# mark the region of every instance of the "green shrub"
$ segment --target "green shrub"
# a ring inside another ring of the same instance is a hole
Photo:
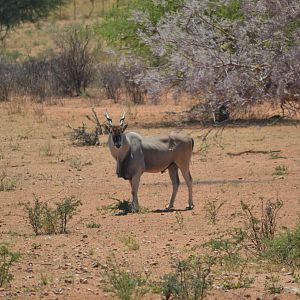
[[[98,223],[92,222],[93,223],[89,223],[85,226],[88,228],[99,228],[102,226]]]
[[[283,176],[288,174],[288,167],[284,165],[279,165],[275,167],[275,170],[273,174],[275,176]]]
[[[27,213],[29,223],[32,227],[35,234],[37,235],[41,234],[43,226],[43,218],[45,211],[45,204],[42,202],[35,196],[35,201],[33,206],[30,206],[29,203],[25,204],[25,210]]]
[[[34,232],[37,235],[44,234],[48,234],[67,233],[67,223],[70,218],[75,214],[77,209],[80,204],[81,206],[81,201],[77,199],[73,196],[64,198],[61,202],[56,203],[56,208],[51,208],[45,203],[35,196],[35,201],[33,207],[28,204],[25,205],[25,210],[27,213],[29,223],[32,227]]]
[[[161,287],[162,293],[166,299],[178,299],[191,300],[202,299],[206,296],[207,292],[212,286],[212,281],[211,268],[215,261],[213,258],[209,257],[205,259],[198,257],[192,256],[187,259],[183,260],[174,260],[172,264],[174,271],[170,273],[166,274],[162,276]]]
[[[62,200],[62,202],[57,203],[56,211],[58,216],[58,220],[60,224],[59,227],[59,232],[62,233],[66,233],[67,231],[67,221],[72,218],[72,217],[76,212],[78,206],[82,204],[80,200],[77,199],[73,196],[69,197],[67,197]]]
[[[10,251],[6,245],[2,244],[1,246],[0,244],[0,287],[1,287],[5,284],[10,282],[13,278],[13,276],[10,272],[10,267],[11,269],[12,264],[18,260],[20,256],[20,252],[14,252]]]
[[[266,248],[263,254],[263,258],[264,257],[278,263],[281,263],[294,268],[300,267],[300,221],[299,219],[295,229],[290,230],[286,230],[286,231],[275,236],[273,240],[269,240],[265,242]]]
[[[142,298],[149,290],[147,286],[148,276],[140,273],[135,273],[125,268],[120,266],[115,257],[108,260],[103,272],[104,282],[106,290],[111,292],[115,294],[119,299],[126,300],[138,300]]]

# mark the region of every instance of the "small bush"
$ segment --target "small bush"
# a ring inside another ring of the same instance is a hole
[[[100,224],[93,222],[94,223],[89,223],[85,226],[88,228],[99,228],[102,226]]]
[[[64,198],[61,202],[60,202],[55,205],[57,205],[56,210],[58,216],[58,220],[60,224],[59,227],[59,232],[62,233],[66,233],[67,231],[67,224],[68,220],[72,218],[72,217],[76,212],[77,208],[82,204],[80,200],[77,199],[73,196]]]
[[[48,207],[47,203],[42,202],[39,198],[35,196],[35,201],[33,207],[28,204],[25,205],[25,210],[30,224],[33,230],[36,235],[44,234],[48,234],[67,233],[67,224],[68,222],[76,212],[79,205],[81,205],[81,201],[76,199],[74,196],[64,198],[61,202],[56,203],[56,207],[52,208]]]
[[[135,273],[121,266],[116,260],[116,258],[112,258],[108,260],[106,265],[102,274],[104,278],[104,287],[109,291],[115,294],[119,299],[126,300],[131,300],[133,299],[138,300],[142,298],[149,290],[148,286],[147,288],[148,275],[143,274],[139,273]]]
[[[218,204],[217,205],[217,201],[209,201],[205,204],[204,208],[206,212],[206,216],[210,223],[214,225],[217,223],[218,218],[218,214],[221,208],[224,204],[226,202],[222,202]]]
[[[15,189],[16,185],[16,181],[8,176],[6,171],[4,170],[3,169],[0,175],[0,191],[10,191]]]
[[[71,134],[71,139],[74,145],[83,146],[90,146],[99,145],[99,130],[97,126],[94,131],[88,131],[88,130],[85,124],[83,122],[82,126],[80,126],[77,128],[72,128],[71,126],[67,126],[73,130],[73,132]]]
[[[265,245],[264,240],[273,240],[277,227],[277,219],[279,210],[284,206],[282,201],[278,199],[274,202],[271,202],[269,199],[265,204],[262,197],[261,199],[261,215],[259,218],[254,215],[253,211],[253,207],[251,207],[247,204],[241,201],[241,206],[247,219],[246,220],[246,234],[255,250],[258,254],[262,254],[265,249]]]
[[[161,287],[162,293],[166,299],[183,299],[187,300],[194,299],[202,299],[206,296],[207,292],[212,286],[212,282],[211,268],[214,264],[214,260],[210,257],[203,259],[199,257],[192,256],[185,260],[174,260],[172,265],[174,272],[167,274],[163,275],[161,283]]]
[[[262,256],[268,259],[275,262],[284,264],[293,268],[300,267],[300,218],[295,229],[287,230],[284,232],[277,235],[271,240],[265,241],[265,250]]]
[[[0,287],[1,287],[5,284],[10,282],[13,279],[13,275],[10,273],[10,269],[13,263],[17,261],[20,257],[20,253],[18,252],[14,252],[10,251],[6,245],[2,244],[1,246],[0,244]]]
[[[276,166],[275,169],[274,173],[272,174],[275,176],[283,176],[288,174],[288,167],[284,165],[278,165],[280,166]]]
[[[279,294],[283,291],[283,287],[279,282],[279,277],[275,276],[271,274],[270,276],[267,276],[265,284],[265,290],[270,294]]]
[[[120,240],[121,242],[128,247],[129,250],[135,251],[140,249],[140,247],[138,241],[131,235],[127,235],[129,236],[121,237]]]
[[[35,201],[33,206],[32,207],[28,204],[30,203],[25,204],[25,211],[27,212],[29,223],[32,227],[35,234],[37,235],[41,234],[43,227],[43,221],[45,210],[45,203],[41,202],[35,195]]]

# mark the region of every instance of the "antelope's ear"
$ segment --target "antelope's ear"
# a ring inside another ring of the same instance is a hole
[[[126,129],[128,125],[129,124],[124,124],[124,126],[122,127],[122,131],[123,133]]]

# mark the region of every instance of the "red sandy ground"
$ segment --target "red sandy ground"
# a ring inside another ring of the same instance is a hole
[[[178,212],[161,212],[167,203],[171,194],[171,185],[168,174],[144,174],[139,189],[140,206],[147,209],[145,213],[116,216],[102,207],[115,203],[115,198],[121,200],[130,198],[129,183],[115,176],[115,164],[105,143],[108,136],[101,136],[101,147],[80,147],[72,145],[68,125],[79,127],[84,120],[93,129],[93,125],[84,116],[91,113],[91,104],[81,100],[69,100],[62,106],[45,106],[44,111],[33,105],[21,106],[19,113],[13,113],[15,108],[4,103],[0,108],[0,171],[6,170],[8,176],[16,181],[16,189],[0,193],[0,242],[8,243],[11,250],[22,252],[22,257],[11,269],[15,280],[0,289],[0,297],[7,299],[114,299],[113,294],[105,291],[103,285],[103,271],[97,262],[103,265],[112,254],[121,262],[127,263],[131,270],[149,272],[151,280],[158,280],[162,274],[170,271],[171,257],[186,257],[193,252],[195,247],[236,227],[242,227],[245,221],[240,205],[241,200],[255,206],[259,212],[261,196],[264,200],[280,198],[284,203],[279,215],[279,228],[295,226],[300,208],[300,129],[293,125],[257,126],[226,128],[217,142],[213,140],[213,133],[209,138],[207,151],[201,151],[202,144],[201,135],[206,131],[199,125],[179,125],[177,115],[168,112],[181,112],[186,108],[182,105],[132,106],[127,114],[128,130],[137,131],[144,135],[151,135],[175,130],[185,132],[195,139],[195,147],[190,170],[194,180],[194,211],[180,211],[184,221],[181,228],[176,218]],[[69,234],[35,236],[29,224],[22,203],[34,202],[34,194],[51,206],[67,196],[74,195],[83,202],[79,212],[68,222]],[[280,280],[280,284],[286,289],[276,297],[268,294],[264,287],[269,270],[255,263],[247,271],[254,281],[250,288],[225,291],[220,288],[222,279],[216,278],[208,299],[297,299],[287,288],[299,287],[286,268],[270,266]],[[215,200],[219,203],[226,201],[219,213],[217,225],[209,224],[204,203]],[[107,108],[115,121],[124,109],[121,105],[102,102],[96,109],[103,122],[103,112]],[[187,204],[187,187],[181,184],[175,204],[175,209],[184,209]],[[251,150],[282,150],[278,155],[252,153],[229,157],[228,152]],[[130,235],[139,243],[139,250],[130,250],[121,239]],[[279,179],[273,174],[277,165],[288,166],[288,174]],[[162,299],[161,295],[149,293],[145,299]],[[81,170],[75,170],[74,159],[83,165]],[[100,228],[87,228],[90,223],[101,224]],[[52,150],[53,155],[46,156],[46,146]],[[170,127],[159,126],[169,121]],[[42,278],[46,278],[46,284],[42,285]],[[234,272],[225,269],[223,273]]]

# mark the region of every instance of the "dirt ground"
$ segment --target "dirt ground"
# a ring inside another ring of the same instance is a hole
[[[159,280],[160,276],[170,271],[171,258],[186,257],[204,243],[244,224],[244,219],[240,204],[241,200],[254,206],[259,211],[261,198],[268,200],[282,199],[284,205],[279,214],[278,229],[294,227],[300,210],[300,129],[294,125],[250,126],[225,128],[221,136],[215,139],[213,131],[204,145],[201,138],[206,129],[197,124],[187,125],[180,124],[176,113],[186,110],[185,105],[149,105],[125,107],[127,114],[128,130],[150,135],[173,131],[185,132],[194,138],[195,146],[191,166],[195,209],[187,212],[187,189],[184,182],[180,187],[175,204],[175,210],[171,212],[163,211],[170,198],[172,186],[167,173],[161,174],[143,174],[139,191],[139,200],[144,212],[122,216],[114,214],[106,208],[117,200],[130,200],[130,187],[127,181],[116,178],[115,163],[106,144],[107,136],[100,136],[101,146],[78,147],[72,144],[68,124],[76,128],[84,122],[92,128],[93,124],[84,117],[91,112],[91,103],[85,100],[69,100],[62,106],[48,106],[11,104],[3,103],[0,108],[0,172],[6,172],[7,178],[16,183],[14,189],[0,192],[0,243],[7,243],[10,249],[23,253],[20,259],[11,269],[15,280],[0,289],[0,298],[9,299],[114,299],[113,293],[105,291],[102,265],[106,265],[108,257],[113,256],[130,270],[148,272],[152,280]],[[247,274],[254,280],[250,287],[226,290],[221,288],[222,276],[216,278],[208,299],[298,299],[292,291],[300,287],[287,268],[272,266],[267,268],[253,262]],[[45,235],[35,236],[26,216],[23,204],[28,202],[33,203],[36,196],[51,206],[64,198],[73,195],[82,201],[79,211],[68,223],[69,234]],[[118,120],[124,106],[103,101],[95,109],[103,122],[103,113],[107,108],[114,120]],[[270,269],[279,279],[284,292],[271,296],[264,287],[270,277]],[[218,204],[225,202],[218,213],[218,222],[214,225],[209,222],[205,205],[213,200]],[[286,166],[289,172],[283,176],[274,175],[276,166]],[[263,151],[281,151],[270,153],[246,153],[234,156],[227,153],[237,153],[248,150]],[[131,249],[125,241],[130,236],[138,244],[137,250]],[[162,299],[161,295],[150,292],[145,299]],[[98,224],[100,228],[89,228],[91,223]]]

